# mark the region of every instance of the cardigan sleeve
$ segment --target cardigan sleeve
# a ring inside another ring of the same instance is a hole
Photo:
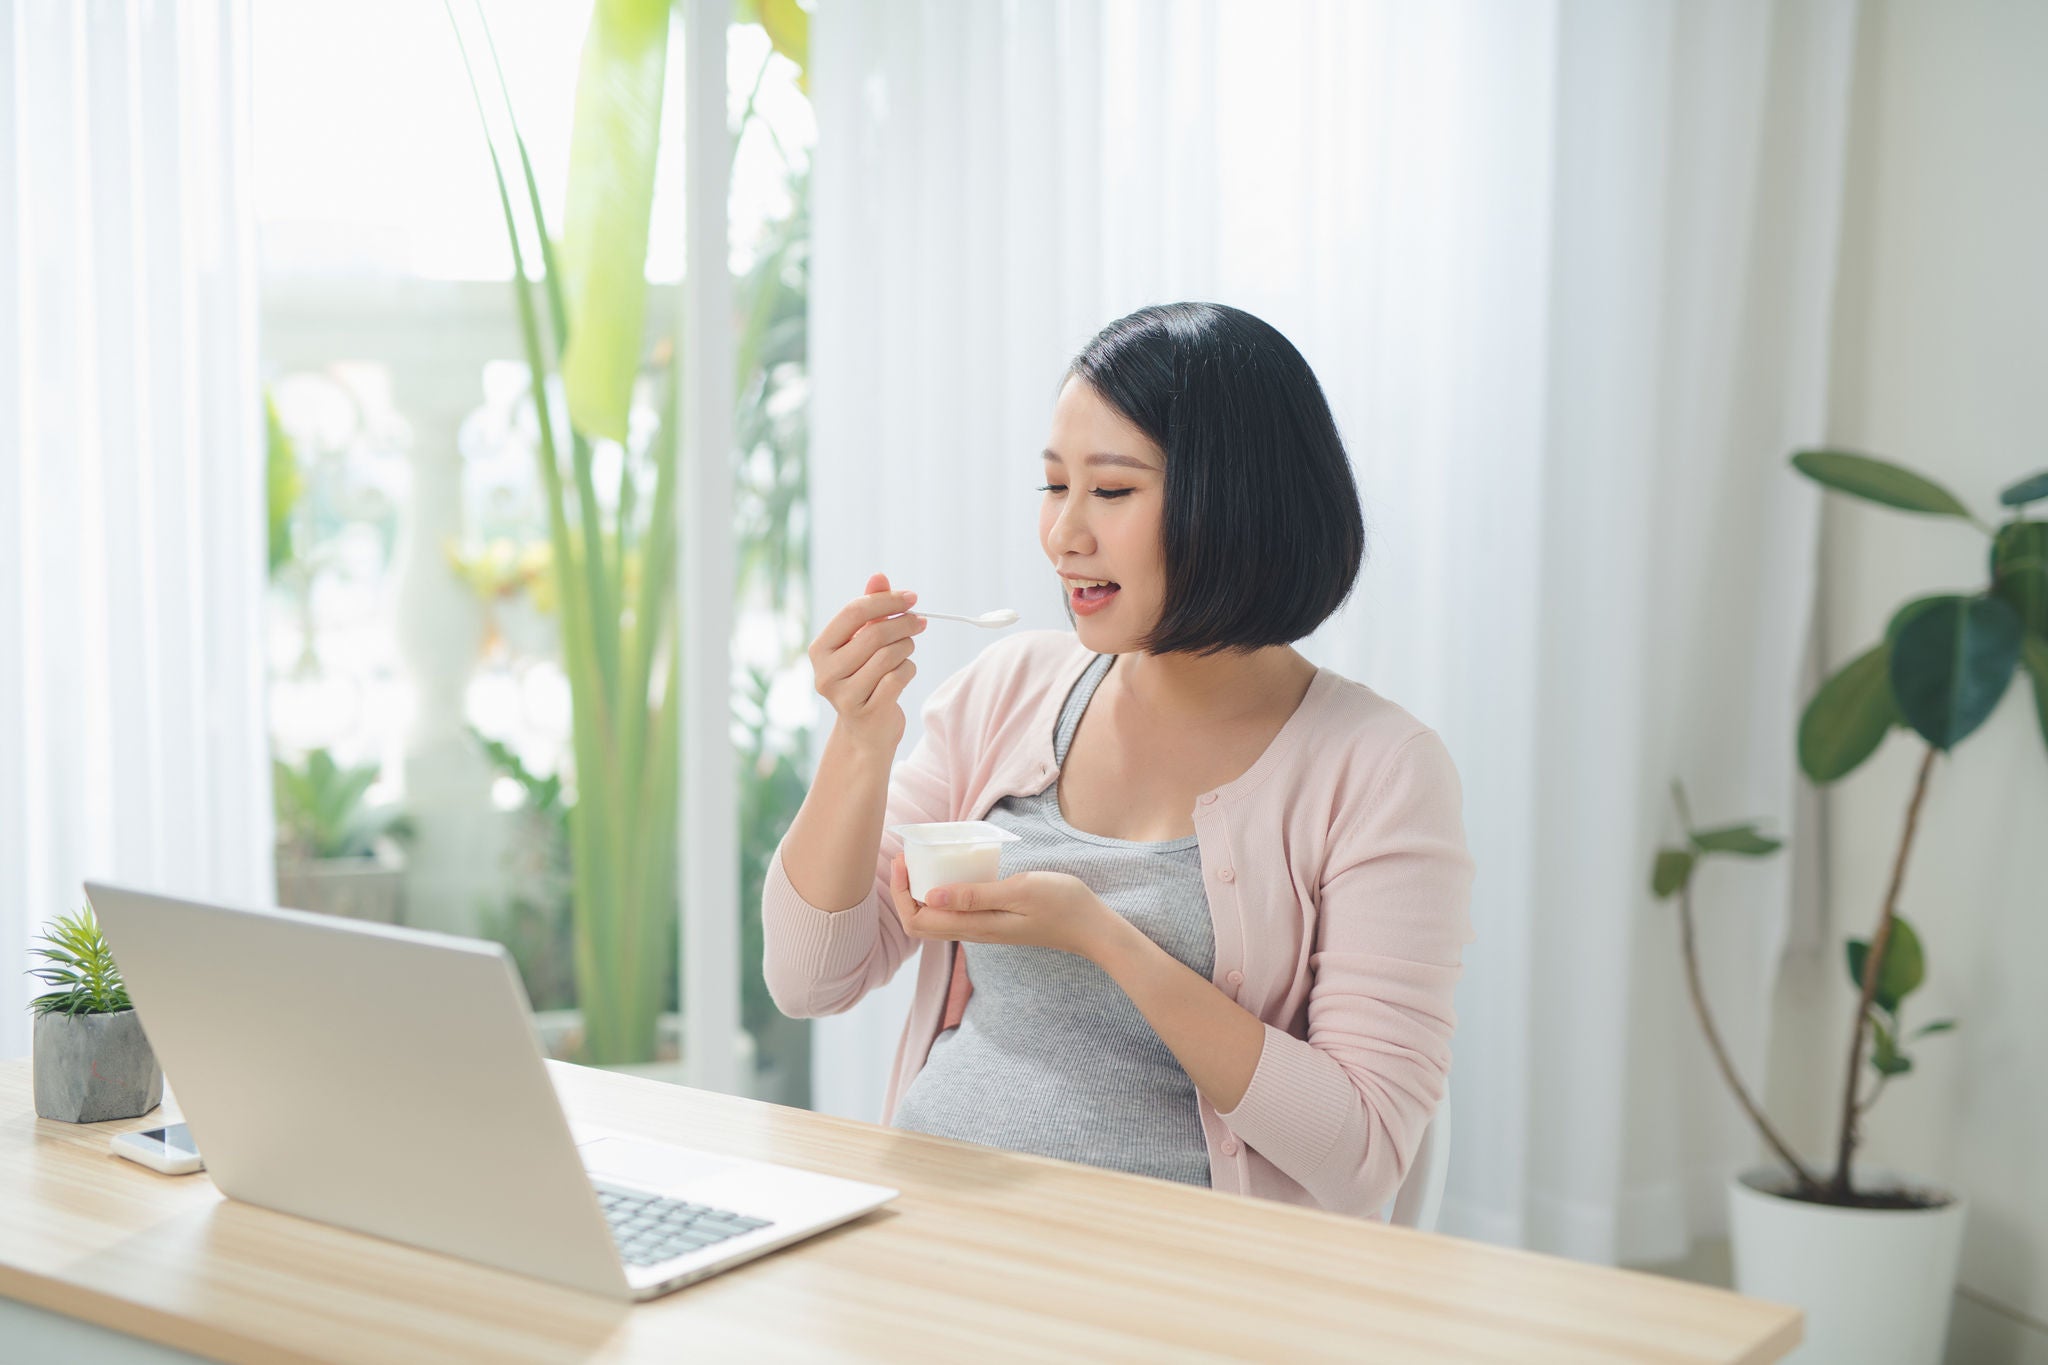
[[[1388,761],[1363,808],[1331,836],[1332,853],[1319,888],[1305,1041],[1269,1024],[1252,1080],[1234,1111],[1218,1115],[1244,1142],[1309,1191],[1327,1210],[1376,1216],[1400,1186],[1424,1129],[1444,1094],[1455,1017],[1452,1003],[1464,945],[1472,940],[1469,909],[1473,865],[1464,840],[1459,780],[1449,754],[1435,733],[1423,730],[1403,743]]]
[[[890,980],[918,944],[911,940],[896,916],[889,889],[890,866],[902,843],[888,826],[948,820],[956,801],[950,769],[959,719],[957,698],[970,669],[955,674],[935,691],[922,710],[923,734],[909,757],[893,768],[874,883],[860,904],[834,912],[810,904],[797,893],[784,868],[779,846],[765,874],[762,903],[765,983],[778,1008],[795,1019],[840,1013],[852,1008],[869,992]]]

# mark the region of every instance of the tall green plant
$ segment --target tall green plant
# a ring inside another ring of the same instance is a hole
[[[642,347],[646,298],[645,257],[667,56],[668,7],[664,0],[598,0],[579,72],[561,266],[487,27],[478,23],[507,134],[497,135],[480,85],[478,44],[463,40],[463,54],[484,129],[514,262],[513,286],[539,429],[537,449],[572,706],[576,798],[570,815],[578,993],[584,1017],[584,1060],[625,1064],[653,1059],[676,893],[675,825],[678,795],[680,686],[674,585],[676,464],[680,388],[675,347],[662,376],[661,410],[644,491],[635,460],[622,451],[609,508],[598,496],[594,442],[623,440]],[[507,166],[515,154],[537,251],[548,325],[543,328]],[[559,374],[561,423],[550,372]]]
[[[1688,994],[1715,1062],[1730,1090],[1765,1142],[1792,1175],[1799,1197],[1815,1202],[1911,1206],[1912,1198],[1892,1195],[1865,1196],[1845,1185],[1840,1188],[1802,1159],[1771,1123],[1761,1105],[1744,1084],[1727,1053],[1704,990],[1697,954],[1692,882],[1695,869],[1710,857],[1762,858],[1777,852],[1782,842],[1763,833],[1755,821],[1703,829],[1695,827],[1682,786],[1674,783],[1673,794],[1685,842],[1659,850],[1652,872],[1652,892],[1660,899],[1676,898]],[[1925,959],[1917,933],[1903,916],[1897,916],[1869,1022],[1877,1042],[1870,1061],[1878,1081],[1857,1102],[1857,1120],[1868,1114],[1890,1079],[1913,1069],[1904,1047],[1905,1042],[1954,1029],[1953,1019],[1930,1021],[1908,1036],[1903,1025],[1903,1001],[1925,981]],[[1859,990],[1868,959],[1869,942],[1853,938],[1846,943],[1846,961],[1851,987]]]
[[[1690,881],[1698,857],[1712,852],[1762,857],[1778,847],[1749,824],[1695,833],[1679,793],[1681,819],[1689,832],[1686,846],[1661,849],[1651,879],[1655,895],[1679,898],[1683,943],[1695,1006],[1725,1077],[1769,1144],[1789,1166],[1804,1197],[1837,1204],[1869,1202],[1854,1189],[1853,1166],[1864,1119],[1890,1079],[1912,1070],[1905,1041],[1953,1029],[1953,1020],[1934,1020],[1908,1036],[1900,1014],[1904,1000],[1925,979],[1926,959],[1921,937],[1899,911],[1900,895],[1936,759],[1981,727],[2022,668],[2031,676],[2037,722],[2048,744],[2048,522],[2028,518],[2029,505],[2048,498],[2048,470],[2014,482],[1999,495],[2009,517],[2000,525],[1987,524],[1942,485],[1900,465],[1857,453],[1819,450],[1795,453],[1792,466],[1824,487],[1901,511],[1968,521],[1988,536],[1988,583],[1977,592],[1932,594],[1909,600],[1893,612],[1883,637],[1824,682],[1804,710],[1797,739],[1800,768],[1817,784],[1833,783],[1859,767],[1895,728],[1910,729],[1925,742],[1874,933],[1846,944],[1846,963],[1857,994],[1832,1172],[1825,1178],[1802,1163],[1772,1129],[1729,1066],[1698,985],[1692,942]]]
[[[1896,1053],[1896,1037],[1880,1019],[1885,999],[1899,993],[1888,985],[1909,974],[1887,966],[1894,954],[1919,957],[1917,937],[1899,933],[1898,899],[1936,756],[1951,750],[1986,720],[2022,665],[2032,675],[2037,718],[2048,743],[2048,523],[2026,518],[2027,506],[2048,496],[2048,470],[2014,482],[1999,495],[2011,517],[1996,528],[1978,519],[1946,488],[1900,465],[1848,451],[1800,451],[1791,461],[1802,474],[1828,488],[1899,510],[1966,520],[1988,535],[1988,583],[1980,592],[1929,595],[1905,603],[1893,614],[1883,639],[1831,678],[1809,703],[1799,730],[1801,768],[1817,783],[1833,782],[1860,765],[1896,725],[1910,728],[1925,741],[1878,923],[1861,958],[1859,999],[1854,1015],[1830,1192],[1844,1198],[1852,1191],[1852,1161],[1861,1137],[1863,1058],[1875,1037],[1878,1058]]]

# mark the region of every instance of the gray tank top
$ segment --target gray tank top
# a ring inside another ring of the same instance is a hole
[[[1208,1187],[1212,1181],[1195,1086],[1172,1054],[1114,980],[1086,958],[1049,948],[963,943],[973,990],[961,1024],[938,1035],[925,1065],[899,1101],[892,1123],[906,1129]],[[1020,837],[1004,846],[1002,875],[1040,869],[1072,873],[1181,963],[1208,980],[1214,969],[1214,936],[1196,838],[1137,843],[1074,830],[1061,815],[1057,778],[1037,795],[1005,798],[985,817]],[[1062,765],[1081,716],[1116,656],[1103,655],[1086,671],[1063,706],[1055,739],[1055,759]]]

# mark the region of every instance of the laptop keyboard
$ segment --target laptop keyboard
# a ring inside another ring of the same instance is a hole
[[[651,1265],[686,1254],[770,1225],[766,1220],[745,1217],[729,1211],[659,1195],[593,1182],[623,1260],[634,1266]]]

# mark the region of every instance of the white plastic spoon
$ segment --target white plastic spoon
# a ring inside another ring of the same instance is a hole
[[[911,613],[929,618],[956,621],[989,629],[1000,629],[1015,624],[1020,618],[1019,613],[1012,609],[998,609],[973,617],[926,611],[921,609],[913,609]]]

